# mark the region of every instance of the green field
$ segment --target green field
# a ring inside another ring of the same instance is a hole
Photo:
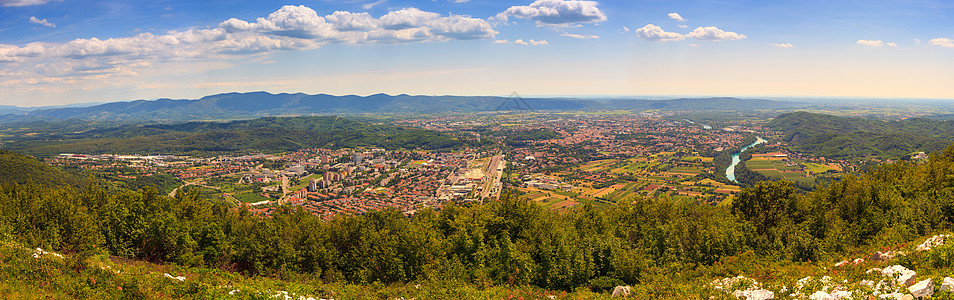
[[[775,167],[772,163],[771,161],[763,160],[750,160],[745,162],[745,167],[751,170],[766,169],[774,169]]]

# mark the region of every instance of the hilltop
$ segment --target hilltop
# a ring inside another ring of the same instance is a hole
[[[25,184],[31,182],[46,186],[65,186],[80,187],[84,185],[86,181],[84,177],[66,172],[57,168],[48,165],[32,157],[9,151],[0,150],[0,185],[13,183],[20,184]]]
[[[464,142],[442,133],[421,129],[382,125],[373,125],[332,116],[328,117],[272,117],[226,122],[193,122],[170,125],[157,124],[143,125],[127,125],[67,134],[56,134],[26,138],[17,142],[3,145],[3,148],[23,153],[47,157],[62,153],[134,153],[199,154],[241,152],[276,152],[318,147],[332,148],[375,147],[390,149],[440,149],[461,146]]]
[[[922,118],[914,118],[897,121],[888,121],[873,119],[843,117],[805,112],[793,112],[779,115],[766,126],[784,133],[784,142],[790,143],[798,151],[831,158],[853,158],[871,156],[885,157],[896,159],[913,152],[938,152],[947,147],[954,137],[954,121],[940,121]]]
[[[503,111],[518,109],[542,111],[621,110],[672,110],[687,111],[692,110],[737,111],[791,108],[800,107],[804,103],[751,99],[723,98],[708,98],[660,100],[625,99],[602,100],[570,98],[528,98],[522,99],[503,97],[396,95],[378,94],[363,96],[350,95],[338,96],[323,94],[283,93],[252,92],[248,93],[227,93],[208,96],[193,100],[183,99],[164,99],[106,103],[87,107],[64,107],[31,110],[19,110],[15,107],[8,107],[0,112],[17,113],[0,116],[0,121],[11,122],[76,119],[91,120],[199,120],[291,115],[387,113],[402,114],[465,113]]]

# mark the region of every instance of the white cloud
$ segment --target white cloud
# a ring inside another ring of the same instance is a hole
[[[855,43],[858,45],[874,47],[882,47],[884,46],[884,42],[880,40],[859,40]]]
[[[313,49],[329,43],[360,44],[486,39],[492,39],[497,33],[487,20],[459,15],[445,16],[412,8],[401,9],[376,18],[368,14],[340,11],[324,16],[305,6],[285,6],[267,16],[250,21],[234,18],[228,19],[209,29],[194,29],[183,31],[171,31],[164,34],[143,33],[126,37],[77,39],[62,43],[33,43],[25,45],[0,45],[0,61],[5,71],[17,69],[34,75],[33,79],[23,76],[24,81],[39,82],[50,76],[66,77],[119,76],[136,74],[135,69],[165,63],[193,60],[217,60],[246,57],[278,51]],[[40,25],[45,20],[35,20]]]
[[[579,39],[599,39],[599,36],[595,35],[585,35],[566,33],[561,33],[561,36],[564,36]]]
[[[897,47],[897,44],[893,42],[887,42],[885,45],[892,47]]]
[[[782,48],[794,48],[794,46],[790,43],[773,43],[769,45],[773,46],[771,47]]]
[[[737,40],[746,38],[745,34],[740,34],[733,32],[727,32],[717,28],[718,27],[709,26],[711,27],[698,27],[685,36],[687,37],[699,40],[716,41]]]
[[[495,19],[505,22],[511,17],[534,20],[539,25],[570,25],[578,23],[591,23],[600,22],[608,20],[604,13],[597,8],[597,2],[593,1],[563,0],[538,0],[527,6],[513,6],[498,14]]]
[[[48,0],[0,0],[0,6],[9,7],[19,7],[30,6],[41,5],[54,1]],[[55,0],[58,2],[59,0]]]
[[[46,19],[39,19],[34,16],[31,16],[29,20],[29,22],[53,28],[57,27],[56,26],[55,24],[51,23]]]
[[[674,20],[681,21],[685,21],[687,20],[678,14],[678,13],[673,12],[668,14],[668,17]]]
[[[635,30],[636,36],[642,39],[653,41],[677,41],[681,40],[685,38],[685,36],[679,33],[673,32],[666,32],[660,27],[653,24],[649,24],[641,28]]]
[[[424,26],[424,24],[440,17],[440,14],[429,12],[425,12],[415,8],[408,8],[390,12],[380,18],[383,28],[393,30]]]
[[[544,40],[536,41],[538,40],[530,39],[529,41],[525,41],[522,39],[518,39],[511,42],[507,40],[496,40],[492,43],[497,44],[512,44],[519,45],[534,46],[538,46],[549,45],[548,41]]]
[[[385,0],[379,0],[379,1],[363,4],[362,7],[363,9],[368,10],[372,9],[373,7],[381,4],[387,1]]]
[[[688,28],[688,25],[678,24],[677,26],[681,28]]]
[[[921,40],[916,38],[914,39],[913,39],[916,45],[920,45],[921,44]]]
[[[365,31],[372,30],[377,28],[377,20],[367,13],[353,13],[345,11],[336,11],[331,15],[327,16],[326,20],[331,23],[336,30],[343,31]]]
[[[930,44],[948,48],[954,48],[954,40],[947,38],[936,38],[928,41]]]
[[[630,28],[624,26],[623,28],[622,26],[622,30],[623,32],[627,32],[631,31]]]

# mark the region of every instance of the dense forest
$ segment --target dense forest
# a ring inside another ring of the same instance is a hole
[[[422,280],[442,280],[486,286],[505,285],[532,285],[552,289],[570,290],[583,287],[599,289],[621,283],[636,284],[714,264],[745,251],[789,261],[807,261],[838,257],[846,250],[865,245],[889,245],[940,230],[950,230],[954,214],[954,148],[950,148],[920,165],[901,162],[883,166],[861,176],[851,176],[816,191],[802,194],[788,182],[760,183],[743,191],[728,205],[713,207],[665,199],[633,199],[603,211],[590,206],[563,213],[550,211],[507,192],[499,200],[480,205],[449,205],[439,212],[425,208],[409,218],[391,209],[355,216],[338,215],[327,221],[299,209],[285,208],[267,218],[207,200],[198,193],[183,193],[172,199],[151,188],[111,194],[94,182],[81,189],[6,182],[0,192],[0,233],[26,245],[70,253],[99,253],[190,266],[206,266],[244,273],[277,277],[308,276],[327,282],[398,283]],[[674,295],[673,287],[655,286],[649,293],[659,296]]]
[[[1,146],[6,149],[39,157],[47,157],[62,153],[81,153],[96,154],[104,152],[134,154],[185,154],[196,155],[238,152],[261,152],[270,153],[317,147],[329,148],[378,147],[389,149],[446,149],[463,146],[466,142],[442,133],[421,129],[367,124],[338,117],[294,117],[282,118],[269,117],[256,119],[226,122],[193,122],[170,125],[157,124],[149,125],[131,125],[86,131],[78,133],[40,136],[25,139]]]
[[[82,171],[78,170],[72,170],[69,172],[50,166],[32,157],[26,156],[15,152],[0,150],[0,183],[11,183],[26,184],[31,182],[41,185],[53,187],[68,186],[79,188],[84,187],[88,179]]]
[[[954,121],[941,121],[919,118],[915,118],[896,121],[842,117],[804,112],[794,112],[780,115],[767,124],[769,128],[785,133],[784,141],[794,146],[795,151],[831,158],[845,159],[865,157],[883,157],[896,159],[913,152],[935,152],[943,150],[954,137]]]

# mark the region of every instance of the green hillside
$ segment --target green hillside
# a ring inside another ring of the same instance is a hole
[[[94,189],[80,192],[30,185],[0,189],[0,233],[5,245],[17,244],[27,251],[39,247],[82,259],[71,264],[28,264],[24,250],[1,251],[0,288],[35,283],[32,290],[65,292],[69,298],[102,292],[112,297],[151,298],[204,297],[220,295],[255,276],[298,282],[307,293],[315,295],[357,284],[389,298],[412,296],[426,297],[425,291],[443,290],[444,294],[489,291],[483,298],[522,290],[542,298],[551,291],[600,292],[600,298],[613,286],[629,284],[640,298],[705,298],[722,293],[708,285],[713,279],[745,274],[769,281],[778,293],[804,276],[829,276],[855,284],[866,275],[865,267],[903,264],[924,276],[936,277],[954,271],[954,242],[933,252],[916,253],[853,268],[831,269],[830,265],[847,257],[867,257],[875,250],[914,251],[912,242],[922,236],[954,230],[954,148],[950,148],[924,164],[891,163],[863,176],[851,176],[811,193],[800,193],[788,183],[760,183],[743,191],[728,205],[708,206],[667,199],[635,199],[604,210],[588,206],[561,214],[506,192],[499,201],[463,206],[447,205],[439,212],[425,208],[410,218],[394,210],[373,211],[361,216],[339,215],[327,220],[296,208],[281,209],[267,218],[208,201],[195,192],[170,198],[149,189],[112,193]],[[167,264],[156,269],[193,279],[182,288],[172,281],[159,281],[128,259]],[[94,256],[110,258],[126,271],[117,275],[83,262]],[[76,274],[112,284],[104,287],[65,274]],[[42,273],[61,277],[24,280],[22,276]],[[275,293],[275,289],[258,285],[258,292]],[[230,276],[211,269],[233,272]],[[859,287],[858,294],[871,292]]]
[[[315,147],[332,148],[377,147],[388,149],[442,149],[462,146],[464,142],[442,133],[421,129],[367,124],[337,117],[293,117],[283,118],[270,117],[258,119],[226,122],[194,122],[171,125],[130,125],[71,134],[63,134],[26,139],[4,145],[3,148],[37,156],[47,157],[62,153],[110,153],[215,154],[235,152],[280,152]]]
[[[24,184],[31,182],[47,186],[67,186],[80,187],[84,185],[86,181],[84,177],[66,172],[51,166],[45,164],[32,157],[9,151],[0,150],[0,185],[13,183]]]
[[[954,141],[954,121],[939,121],[917,118],[898,121],[885,121],[874,119],[850,118],[804,112],[781,114],[769,123],[767,127],[785,133],[784,141],[794,146],[797,151],[833,158],[854,158],[876,156],[896,159],[913,152],[937,152],[942,150]]]

